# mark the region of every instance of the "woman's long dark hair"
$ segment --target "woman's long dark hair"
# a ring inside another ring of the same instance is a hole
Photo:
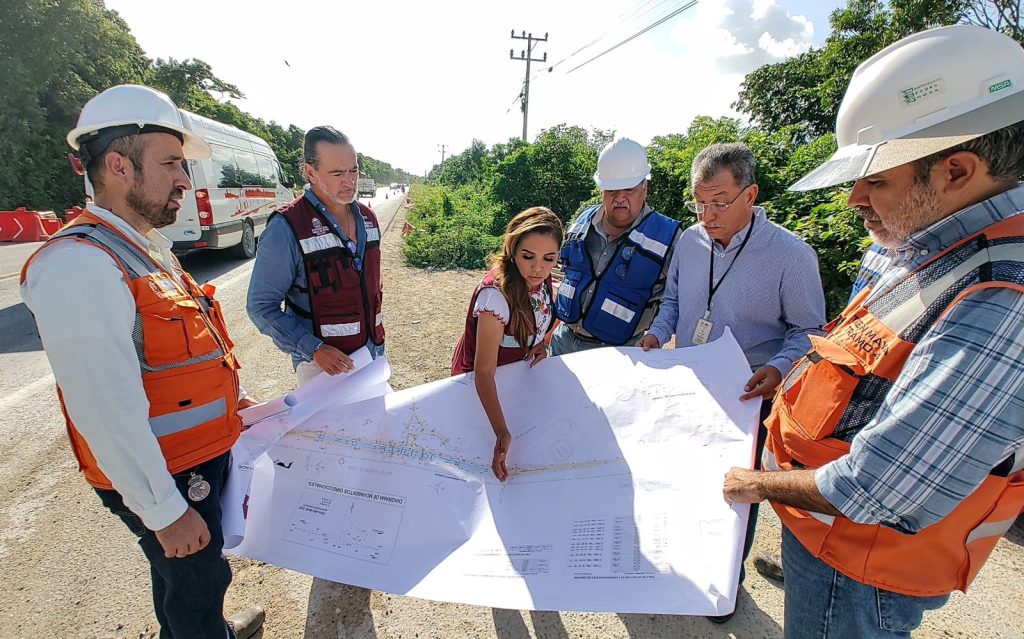
[[[535,321],[526,280],[519,272],[514,259],[520,242],[526,236],[534,233],[553,237],[560,248],[563,240],[563,226],[556,214],[547,208],[538,206],[527,209],[516,215],[507,225],[503,240],[502,251],[491,256],[489,266],[497,270],[495,284],[503,294],[510,306],[509,331],[523,348],[531,348],[531,339],[535,331]]]

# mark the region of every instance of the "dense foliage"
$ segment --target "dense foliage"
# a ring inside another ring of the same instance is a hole
[[[750,146],[758,163],[759,203],[772,219],[798,234],[816,249],[830,314],[844,307],[861,255],[870,243],[858,215],[845,205],[846,192],[839,188],[800,193],[786,191],[787,187],[827,158],[836,148],[833,130],[838,107],[853,70],[861,61],[904,36],[927,28],[964,21],[996,28],[1020,40],[1020,0],[851,0],[830,16],[832,33],[823,46],[776,64],[765,65],[746,76],[734,107],[751,119],[748,124],[736,119],[700,116],[683,132],[655,137],[648,147],[652,170],[648,202],[657,210],[687,222],[696,221],[686,212],[692,160],[699,151],[712,143],[740,141]],[[584,206],[600,199],[592,179],[599,150],[614,134],[609,131],[590,131],[563,124],[542,132],[531,144],[516,139],[489,147],[477,139],[467,150],[434,167],[426,183],[414,190],[410,219],[417,229],[406,238],[405,255],[410,264],[440,268],[483,266],[488,246],[497,246],[505,224],[516,212],[533,205],[547,205],[567,222]]]
[[[5,0],[0,3],[0,79],[4,88],[0,93],[0,186],[0,211],[18,207],[61,210],[82,200],[82,180],[70,170],[65,134],[74,127],[81,107],[98,92],[120,83],[143,83],[165,91],[181,107],[265,138],[276,153],[289,180],[300,184],[301,148],[304,131],[295,126],[267,122],[245,112],[228,100],[244,97],[239,88],[216,77],[208,64],[201,60],[148,59],[123,20],[96,0]],[[379,182],[408,182],[411,176],[387,163],[360,155],[361,169]]]

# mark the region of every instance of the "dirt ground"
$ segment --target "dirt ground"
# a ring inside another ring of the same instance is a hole
[[[36,369],[21,374],[36,381],[13,395],[0,417],[0,639],[71,638],[152,639],[157,628],[150,600],[148,568],[128,531],[104,510],[73,468],[59,412],[52,399],[53,385]],[[426,601],[335,584],[244,558],[230,557],[235,577],[225,605],[228,612],[259,602],[268,610],[262,638],[309,639],[359,638],[376,639],[451,638],[544,639],[651,639],[693,637],[776,638],[782,636],[782,589],[757,575],[749,563],[735,618],[719,627],[701,618],[661,615],[626,615],[512,611]],[[384,235],[385,311],[392,385],[399,390],[447,376],[454,346],[462,329],[470,296],[482,271],[426,271],[402,266],[400,249],[404,210],[399,210]],[[928,615],[914,639],[949,637],[1024,638],[1024,532],[1019,521],[997,548],[967,596],[955,595],[945,609]],[[244,316],[244,301],[249,271],[240,268],[227,274],[218,286],[243,368],[242,380],[251,394],[266,399],[289,392],[296,382],[289,361]],[[779,522],[769,508],[762,508],[754,551],[778,548]],[[45,367],[45,359],[31,365]]]

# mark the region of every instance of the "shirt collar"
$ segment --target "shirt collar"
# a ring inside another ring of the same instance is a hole
[[[912,234],[906,241],[890,251],[895,260],[908,262],[923,262],[928,256],[945,250],[963,239],[980,231],[990,225],[1012,216],[1024,210],[1024,183],[939,220],[925,228]]]
[[[110,224],[147,252],[154,248],[159,251],[170,250],[174,242],[162,234],[155,228],[150,230],[147,234],[143,235],[124,219],[110,211],[93,203],[88,203],[85,208],[90,212]]]

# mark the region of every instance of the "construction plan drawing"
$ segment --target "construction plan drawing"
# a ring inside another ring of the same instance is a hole
[[[603,348],[545,360],[532,368],[522,362],[498,368],[496,380],[500,401],[513,438],[507,461],[509,479],[499,483],[491,469],[495,437],[477,395],[472,373],[388,393],[386,361],[373,362],[347,380],[325,380],[322,392],[293,401],[253,426],[236,445],[236,467],[228,486],[224,513],[245,512],[232,523],[232,552],[334,581],[421,598],[514,609],[634,612],[712,615],[733,611],[748,505],[728,505],[721,494],[724,475],[731,466],[751,466],[759,401],[738,401],[751,371],[731,333],[712,343],[683,349],[644,351],[638,348]]]

